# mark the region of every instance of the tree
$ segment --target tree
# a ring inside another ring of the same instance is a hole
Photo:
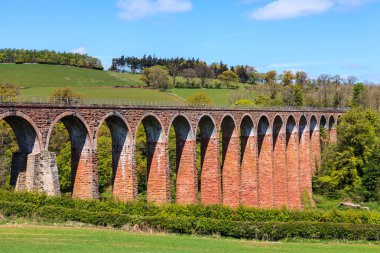
[[[212,100],[211,99],[206,93],[202,92],[197,92],[199,93],[195,93],[187,98],[186,101],[187,104],[206,105],[211,104]]]
[[[230,70],[227,70],[222,73],[223,74],[218,75],[218,79],[222,81],[223,82],[227,83],[227,87],[228,86],[234,83],[237,83],[239,78],[238,79],[238,75],[234,72]]]
[[[192,68],[186,68],[188,69],[184,69],[181,74],[186,80],[186,83],[187,87],[190,87],[190,79],[192,79],[196,77],[196,73],[195,70],[191,69]]]
[[[353,86],[353,94],[351,104],[352,107],[356,107],[361,105],[362,107],[364,104],[364,97],[366,90],[366,88],[363,83],[358,83]]]
[[[201,79],[201,86],[204,87],[206,86],[206,80],[211,77],[211,68],[204,62],[200,62],[195,68],[195,70],[197,77]]]
[[[378,135],[380,128],[380,115],[372,111],[366,110],[360,107],[356,107],[347,113],[340,119],[340,123],[337,127],[338,135],[338,141],[336,145],[332,145],[328,147],[323,151],[321,168],[320,173],[315,181],[315,189],[321,192],[334,196],[355,198],[357,200],[371,200],[379,197],[377,183],[380,167],[378,160],[380,156],[380,139]]]
[[[277,78],[277,72],[274,70],[270,71],[269,70],[266,74],[265,72],[264,78],[265,82],[268,86],[270,93],[270,99],[275,99],[277,95],[278,91]]]
[[[154,86],[155,88],[166,89],[169,87],[169,72],[168,70],[165,66],[157,65],[152,67],[146,68],[144,69],[140,78],[143,82],[144,82],[149,86]]]
[[[297,71],[295,75],[295,81],[296,85],[305,86],[307,84],[308,76],[306,72],[302,71]]]
[[[358,78],[354,76],[348,76],[346,79],[346,84],[349,85],[354,85],[358,80]]]
[[[62,88],[55,90],[51,96],[51,100],[55,103],[66,104],[72,104],[79,103],[80,97],[81,97],[79,94],[75,93],[73,89],[69,87],[64,87],[66,88]]]
[[[169,86],[169,73],[166,67],[160,66],[155,66],[150,68],[150,72],[148,77],[149,81],[150,84],[156,88],[163,89],[167,89]]]
[[[293,82],[293,81],[295,78],[294,73],[293,75],[292,71],[284,71],[281,77],[282,84],[285,86],[291,85]]]
[[[13,101],[19,94],[19,88],[9,83],[0,86],[0,101],[9,102],[9,101]]]

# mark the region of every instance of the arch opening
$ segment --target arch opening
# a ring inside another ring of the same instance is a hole
[[[308,125],[307,120],[305,116],[301,116],[299,123],[299,164],[300,186],[300,192],[304,197],[308,196],[309,201],[312,201],[312,184],[311,155],[311,151],[309,133]]]
[[[159,204],[165,204],[171,200],[170,193],[170,176],[169,159],[167,153],[167,143],[164,136],[165,136],[162,125],[158,119],[152,115],[148,115],[142,119],[137,131],[136,147],[137,151],[136,157],[137,157],[138,191],[139,197],[145,199],[149,202],[153,202]]]
[[[221,132],[220,130],[221,138],[221,156],[222,154],[221,162],[222,184],[222,192],[223,204],[228,205],[232,207],[238,207],[240,203],[240,163],[241,159],[240,152],[240,143],[239,132],[237,128],[234,119],[228,115],[223,118],[221,125]]]
[[[257,132],[258,144],[258,174],[259,192],[258,196],[259,202],[259,206],[269,208],[273,207],[274,203],[273,165],[272,146],[272,139],[270,125],[268,118],[266,116],[262,116],[259,121],[258,126]]]
[[[98,170],[99,192],[103,198],[113,197],[115,199],[126,202],[134,199],[137,193],[134,186],[135,182],[135,174],[132,168],[132,146],[130,132],[125,120],[118,115],[110,115],[104,119],[98,130],[97,134]]]
[[[285,142],[284,125],[283,120],[278,114],[275,118],[273,122],[273,160],[274,182],[274,189],[275,199],[274,203],[275,207],[280,207],[287,206],[287,190],[286,179],[287,173],[285,155]]]
[[[20,116],[6,116],[0,120],[0,186],[8,188],[13,188],[17,190],[34,190],[35,171],[35,157],[41,153],[41,141],[35,127],[26,119]]]
[[[170,172],[171,178],[170,182],[171,194],[171,201],[181,204],[190,204],[197,203],[198,186],[197,185],[197,174],[196,165],[195,148],[196,142],[190,125],[187,119],[183,116],[176,116],[172,122],[169,132],[169,142]]]
[[[93,156],[92,143],[89,131],[82,119],[75,115],[71,114],[69,115],[65,115],[58,119],[51,127],[50,136],[48,136],[48,150],[53,154],[57,161],[56,165],[58,172],[57,184],[59,185],[60,192],[70,194],[75,198],[85,199],[98,198],[98,184],[96,176],[97,172],[94,170],[93,161]]]
[[[219,145],[219,137],[217,133],[215,124],[212,118],[205,114],[198,122],[197,131],[197,159],[198,181],[198,187],[199,197],[202,203],[207,205],[212,204],[221,204],[221,175],[220,168]]]
[[[256,137],[254,130],[254,124],[250,116],[246,115],[243,119],[240,125],[240,131],[241,153],[241,175],[240,179],[241,185],[241,194],[240,198],[241,200],[241,204],[247,206],[258,206],[258,191],[257,174],[258,176],[257,167],[257,161],[256,156],[257,152]]]
[[[297,209],[301,207],[301,197],[299,183],[299,164],[298,147],[299,149],[298,143],[299,137],[297,129],[297,125],[295,120],[293,116],[289,116],[286,126],[286,155],[287,177],[288,201],[288,207]]]

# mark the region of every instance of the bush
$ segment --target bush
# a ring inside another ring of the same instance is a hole
[[[0,211],[3,215],[8,216],[35,218],[44,220],[57,222],[74,221],[101,226],[111,226],[117,228],[127,225],[131,226],[138,225],[141,227],[148,227],[156,230],[174,233],[208,235],[217,234],[224,236],[249,239],[270,240],[279,240],[289,238],[330,239],[355,240],[363,240],[378,241],[380,238],[380,225],[357,224],[312,222],[244,222],[206,218],[179,217],[153,216],[148,216],[121,214],[110,212],[90,211],[73,208],[48,206],[36,207],[30,204],[8,202],[0,201]]]

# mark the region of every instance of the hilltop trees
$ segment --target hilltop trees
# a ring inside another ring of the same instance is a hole
[[[84,55],[76,53],[58,52],[46,50],[36,50],[14,49],[0,49],[0,63],[14,63],[18,64],[29,63],[48,64],[55,65],[63,65],[79,67],[93,69],[103,70],[103,67],[99,59],[89,56],[85,54]]]

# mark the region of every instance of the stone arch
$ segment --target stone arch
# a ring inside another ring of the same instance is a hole
[[[3,120],[9,125],[15,135],[19,150],[12,154],[12,159],[10,181],[10,185],[17,190],[28,190],[30,191],[35,189],[35,184],[33,183],[37,180],[35,177],[37,173],[36,168],[39,162],[36,159],[42,151],[42,138],[39,130],[31,118],[20,112],[11,112],[11,113],[0,114],[0,121]]]
[[[258,122],[257,128],[258,150],[258,169],[259,197],[259,206],[269,208],[273,207],[274,201],[273,176],[273,161],[272,144],[271,127],[269,119],[266,115],[262,115]]]
[[[257,168],[257,153],[256,136],[253,121],[249,114],[244,116],[240,124],[241,154],[241,180],[240,178],[241,186],[241,204],[247,206],[258,206],[258,190],[257,177],[258,173]]]
[[[221,168],[222,172],[222,190],[223,204],[233,207],[238,207],[240,203],[240,147],[239,132],[235,121],[232,115],[226,114],[223,118],[220,125],[222,137],[222,164]]]
[[[298,152],[299,160],[299,170],[300,186],[300,190],[301,194],[306,191],[311,199],[312,195],[312,183],[311,185],[312,177],[311,166],[310,157],[311,159],[310,150],[309,125],[306,117],[302,114],[299,121],[299,129],[298,133],[299,143],[299,154]]]
[[[200,165],[200,182],[201,202],[206,205],[213,204],[221,204],[221,173],[220,168],[219,145],[219,137],[217,134],[217,130],[215,122],[211,115],[207,114],[202,114],[198,121],[197,127],[200,133],[199,139],[200,137],[201,160]]]
[[[92,136],[90,129],[86,121],[79,114],[72,112],[66,112],[56,117],[50,127],[47,138],[46,150],[48,150],[52,131],[55,125],[59,122],[63,123],[69,134],[71,145],[71,193],[74,198],[84,199],[99,198],[97,174],[97,167],[94,161],[93,144],[91,136]]]
[[[330,142],[336,142],[337,140],[337,134],[336,125],[336,121],[334,117],[334,115],[330,115],[328,125],[328,135],[329,135],[328,137]]]
[[[326,128],[327,120],[326,121],[326,116],[325,115],[321,115],[320,119],[319,123],[320,122],[319,126],[322,127]]]
[[[176,115],[172,120],[170,126],[173,125],[176,137],[176,162],[175,166],[176,180],[176,202],[179,204],[192,204],[197,203],[198,187],[195,150],[196,146],[196,142],[192,128],[188,119],[185,115]],[[167,135],[169,139],[169,131]]]
[[[301,208],[301,197],[299,185],[299,172],[298,163],[299,159],[298,154],[298,133],[297,124],[294,116],[290,115],[289,116],[286,123],[286,160],[287,172],[288,206],[291,208]]]
[[[167,141],[164,130],[163,125],[158,117],[154,114],[145,114],[142,118],[140,122],[143,126],[145,131],[147,144],[146,154],[147,156],[147,201],[159,204],[164,204],[169,202],[171,198],[170,195],[170,171],[167,150]],[[137,136],[137,128],[136,130],[135,136]]]
[[[311,175],[313,176],[315,175],[316,167],[318,166],[320,159],[320,152],[319,127],[317,117],[313,114],[310,119],[309,124],[310,154],[310,165]]]
[[[328,127],[330,131],[332,129],[335,128],[336,123],[335,119],[333,115],[332,114],[329,118]]]
[[[282,207],[287,205],[287,192],[286,175],[287,177],[285,154],[285,138],[284,123],[283,118],[278,114],[274,119],[272,124],[273,126],[272,137],[273,135],[273,161],[274,183],[275,207]]]
[[[113,197],[118,200],[125,202],[133,200],[137,197],[136,177],[136,173],[133,167],[133,141],[128,123],[124,116],[116,112],[112,112],[105,115],[100,122],[96,130],[94,143],[97,150],[97,142],[100,128],[104,122],[110,130],[112,143],[112,181],[111,181]]]

